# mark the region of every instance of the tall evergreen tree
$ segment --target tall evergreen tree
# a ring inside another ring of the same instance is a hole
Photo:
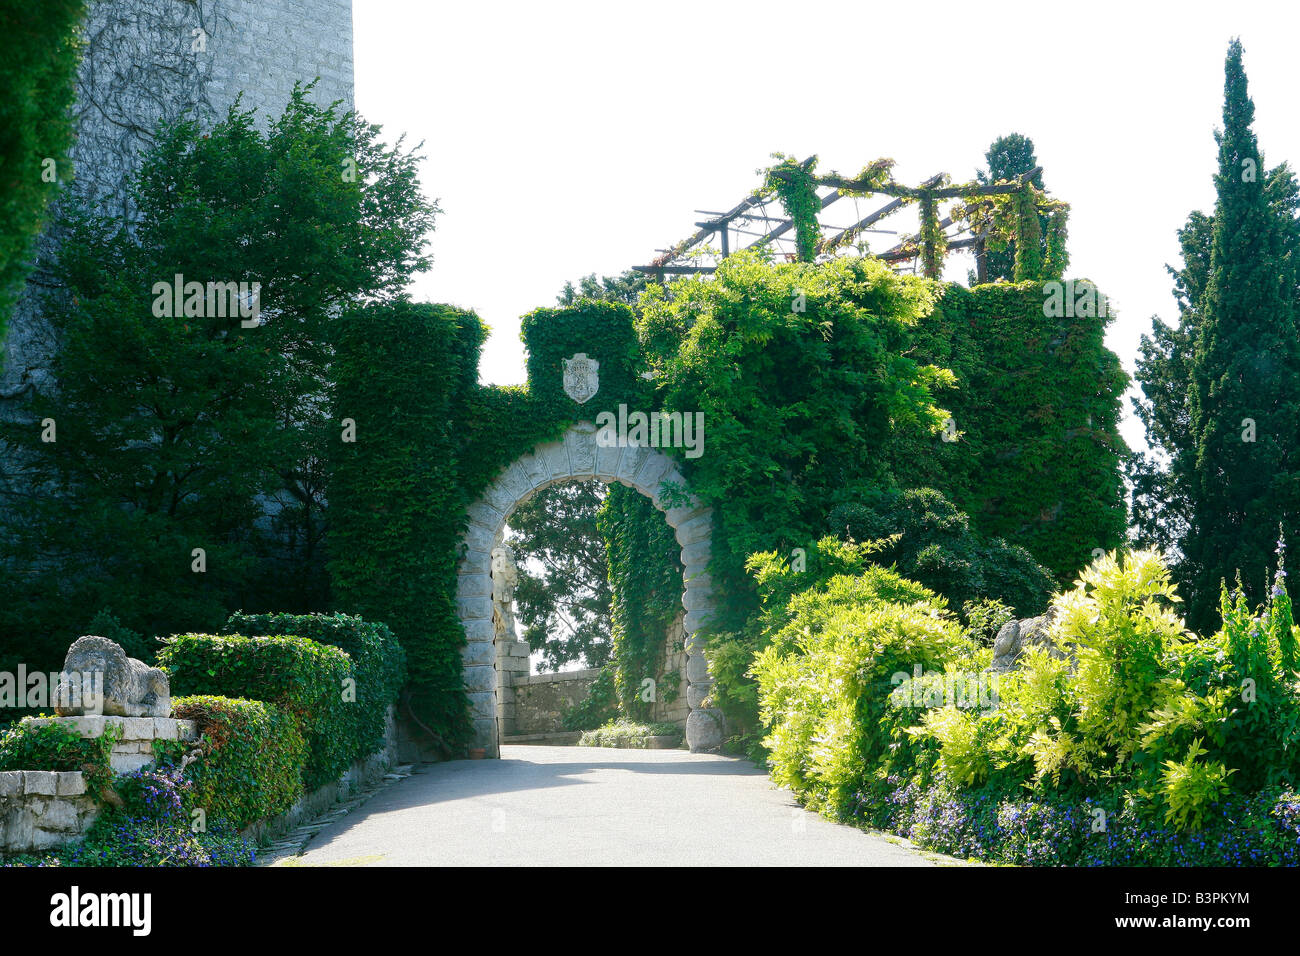
[[[1012,133],[1000,137],[991,144],[985,155],[988,169],[977,171],[977,181],[987,184],[1012,180],[1035,169],[1038,165],[1034,144],[1030,138],[1019,133]],[[1000,279],[1014,281],[1015,263],[1015,241],[1009,241],[1003,246],[990,245],[986,252],[987,279],[991,282]],[[1041,171],[1029,180],[1037,189],[1044,189]],[[1046,237],[1047,217],[1040,214],[1040,234]],[[1046,238],[1042,240],[1044,256],[1046,254]]]
[[[1248,94],[1240,41],[1233,40],[1226,59],[1223,129],[1215,134],[1219,149],[1214,217],[1193,215],[1182,234],[1185,268],[1174,275],[1184,323],[1176,331],[1157,321],[1152,338],[1144,340],[1139,372],[1147,402],[1139,404],[1151,441],[1169,457],[1164,531],[1148,520],[1147,533],[1154,537],[1176,530],[1180,510],[1186,526],[1180,574],[1189,596],[1189,623],[1203,630],[1216,626],[1219,581],[1233,582],[1239,571],[1249,599],[1262,599],[1279,523],[1293,531],[1300,511],[1300,349],[1297,340],[1297,272],[1300,250],[1296,211],[1300,196],[1295,177],[1285,165],[1266,173],[1253,129],[1254,107]]]

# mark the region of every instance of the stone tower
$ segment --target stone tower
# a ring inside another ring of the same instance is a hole
[[[321,104],[342,101],[347,110],[353,106],[352,0],[90,0],[85,32],[86,48],[79,74],[75,121],[77,138],[71,154],[76,190],[106,205],[125,207],[124,186],[158,123],[192,112],[204,123],[219,119],[240,94],[243,108],[256,108],[260,117],[281,113],[295,84],[319,79],[311,96]],[[17,400],[46,380],[49,358],[55,345],[35,305],[41,276],[33,276],[11,319],[0,370],[0,415],[12,414]]]

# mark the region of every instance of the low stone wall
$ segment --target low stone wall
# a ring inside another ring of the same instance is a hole
[[[110,757],[110,767],[115,774],[133,772],[153,762],[153,746],[155,740],[178,740],[193,741],[199,739],[195,721],[163,717],[78,716],[74,717],[34,718],[28,722],[34,726],[57,723],[77,731],[84,738],[100,738],[109,728],[119,728],[120,735],[113,745]]]
[[[81,771],[64,772],[44,771],[0,771],[0,853],[27,853],[39,851],[74,839],[84,833],[99,814],[98,802],[88,791],[84,775]]]
[[[13,771],[0,773],[0,854],[35,853],[80,838],[101,812],[96,798],[88,792],[83,772]],[[301,797],[288,812],[251,825],[242,834],[255,842],[275,837],[381,779],[396,762],[397,737],[393,709],[388,710],[383,749],[353,763],[338,780]],[[77,730],[85,738],[100,738],[108,727],[122,727],[122,736],[114,745],[109,763],[115,774],[130,773],[153,762],[153,740],[198,740],[195,721],[166,718],[85,716],[33,719],[38,724],[58,722]]]
[[[566,711],[587,699],[593,682],[600,673],[599,669],[585,669],[565,672],[517,676],[513,680],[514,708],[513,726],[507,725],[507,733],[511,735],[528,735],[562,732],[561,720]]]
[[[0,853],[32,853],[73,840],[84,834],[100,813],[95,797],[88,793],[84,773],[35,770],[0,772]],[[154,740],[197,740],[197,729],[194,721],[151,717],[78,716],[30,719],[28,723],[36,726],[57,723],[76,731],[84,738],[100,738],[111,727],[121,731],[110,753],[110,766],[115,774],[131,773],[153,762]]]

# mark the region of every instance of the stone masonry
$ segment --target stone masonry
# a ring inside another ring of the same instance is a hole
[[[84,834],[99,814],[99,804],[88,790],[84,774],[79,771],[20,770],[0,773],[0,853],[31,853],[71,841]],[[79,732],[84,738],[99,738],[110,728],[118,728],[122,736],[114,743],[110,757],[110,767],[115,774],[132,772],[153,763],[154,740],[197,740],[197,730],[194,721],[152,717],[77,716],[49,718],[28,718],[26,723],[33,725],[60,723]]]
[[[463,653],[465,685],[471,704],[475,736],[473,746],[484,748],[491,756],[499,756],[499,705],[508,702],[501,650],[494,646],[491,552],[502,543],[507,520],[517,507],[538,491],[564,480],[616,481],[643,493],[663,512],[680,545],[684,577],[682,640],[685,656],[686,737],[692,751],[715,750],[723,741],[723,720],[720,712],[704,706],[713,682],[697,631],[715,611],[716,603],[707,566],[711,557],[712,511],[691,495],[685,503],[670,506],[665,497],[665,483],[684,489],[688,485],[670,457],[646,445],[599,447],[592,422],[583,422],[570,427],[560,440],[537,446],[504,470],[468,510],[469,525],[462,539],[456,607],[468,641]],[[508,647],[504,656],[507,668],[512,655]]]

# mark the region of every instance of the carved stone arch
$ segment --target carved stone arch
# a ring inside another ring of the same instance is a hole
[[[712,511],[691,494],[686,505],[668,507],[662,496],[665,482],[684,490],[687,484],[671,458],[647,444],[630,444],[620,447],[603,447],[596,442],[596,425],[582,421],[568,429],[560,440],[536,446],[505,469],[468,510],[469,524],[463,536],[458,570],[457,611],[468,641],[464,652],[465,686],[471,702],[475,737],[473,746],[485,748],[491,756],[499,756],[500,724],[497,705],[503,689],[492,617],[491,551],[502,541],[507,520],[518,506],[548,486],[570,480],[595,480],[620,483],[644,494],[664,515],[682,549],[684,626],[687,655],[687,744],[693,752],[716,749],[722,742],[722,718],[719,712],[702,706],[713,681],[697,632],[717,608],[707,567],[711,558]]]

